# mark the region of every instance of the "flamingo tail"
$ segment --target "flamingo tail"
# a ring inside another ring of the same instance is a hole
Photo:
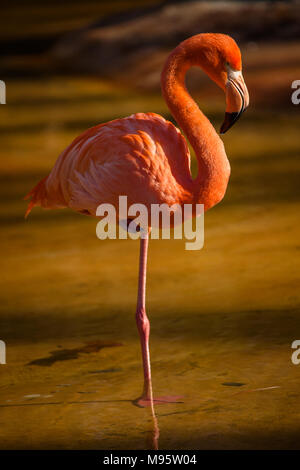
[[[33,208],[33,207],[38,206],[42,206],[46,196],[46,190],[45,183],[48,177],[49,176],[47,176],[40,181],[24,198],[24,200],[31,198],[31,200],[29,201],[27,209],[25,215],[25,219],[26,219]]]

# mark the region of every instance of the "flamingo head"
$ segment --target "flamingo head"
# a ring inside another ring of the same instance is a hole
[[[238,120],[249,104],[249,96],[247,88],[242,75],[242,69],[241,52],[235,41],[229,35],[219,34],[208,33],[198,35],[201,45],[199,43],[201,53],[196,55],[198,64],[207,74],[214,81],[225,91],[226,99],[226,107],[225,118],[219,133],[223,134]]]
[[[223,134],[236,122],[247,108],[249,104],[249,94],[242,74],[241,57],[240,51],[235,41],[231,39],[231,47],[229,51],[225,51],[223,58],[223,72],[225,70],[225,76],[226,78],[225,85],[226,105],[225,118],[219,133]]]

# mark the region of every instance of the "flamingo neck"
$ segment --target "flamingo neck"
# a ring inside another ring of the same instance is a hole
[[[226,190],[230,172],[230,166],[225,151],[223,143],[211,123],[201,111],[193,99],[188,92],[185,85],[185,76],[187,71],[193,64],[189,57],[191,57],[186,48],[180,45],[171,53],[166,62],[161,78],[162,92],[165,100],[173,116],[186,135],[195,152],[198,163],[198,173],[195,179],[191,179],[190,188],[192,202],[204,204],[204,209],[206,210],[218,203],[223,197]]]

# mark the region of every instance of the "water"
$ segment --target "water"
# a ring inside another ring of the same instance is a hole
[[[96,238],[94,220],[66,211],[43,211],[37,208],[26,222],[22,219],[26,204],[20,199],[50,168],[59,152],[78,133],[58,121],[66,106],[56,105],[45,117],[30,115],[30,104],[19,104],[16,96],[15,106],[0,112],[8,113],[2,124],[6,128],[13,125],[14,132],[6,132],[1,149],[1,222],[2,272],[0,338],[7,343],[7,365],[1,365],[0,410],[1,415],[0,448],[149,449],[157,445],[161,449],[299,448],[299,367],[291,363],[291,343],[300,336],[299,295],[299,162],[297,144],[299,124],[297,116],[278,116],[276,130],[269,114],[249,114],[226,138],[226,148],[231,158],[232,176],[225,200],[205,216],[205,248],[198,252],[184,251],[184,241],[150,241],[147,309],[151,324],[151,348],[154,394],[158,396],[171,394],[183,396],[183,403],[155,406],[159,437],[150,409],[139,408],[133,404],[142,391],[142,372],[139,341],[134,320],[138,262],[138,243],[133,241],[101,241]],[[49,126],[39,131],[22,128],[26,114],[32,124],[50,121]],[[80,113],[95,119],[90,103]],[[127,114],[133,111],[128,103],[123,104]],[[61,123],[51,128],[51,121]]]

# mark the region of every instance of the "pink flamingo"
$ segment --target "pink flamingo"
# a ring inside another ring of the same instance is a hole
[[[118,195],[127,195],[129,205],[142,202],[150,211],[151,204],[204,204],[204,209],[208,210],[222,200],[226,190],[230,173],[230,166],[226,156],[223,143],[211,123],[200,110],[185,87],[185,74],[190,67],[198,66],[226,93],[226,108],[225,119],[220,132],[225,133],[238,119],[249,104],[248,92],[241,73],[241,53],[235,41],[227,35],[207,33],[193,36],[179,44],[167,58],[161,77],[162,93],[172,114],[187,136],[195,152],[198,162],[198,176],[193,180],[190,169],[190,154],[184,137],[176,127],[159,115],[152,113],[140,113],[98,125],[84,132],[73,141],[59,157],[50,174],[37,184],[25,198],[31,197],[26,214],[36,205],[48,209],[68,207],[83,214],[94,216],[100,203],[111,203],[118,209]],[[145,308],[148,234],[140,240],[140,257],[136,321],[141,343],[144,375],[144,389],[136,404],[143,406],[176,401],[178,397],[162,397],[153,399],[149,349],[150,325]]]

